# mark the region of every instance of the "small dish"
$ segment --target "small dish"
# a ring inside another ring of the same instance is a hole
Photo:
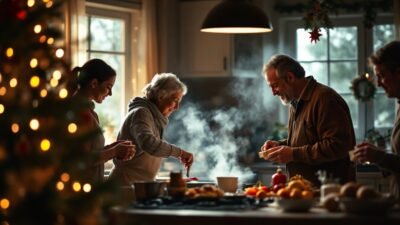
[[[275,200],[277,204],[283,211],[288,212],[308,212],[313,206],[315,204],[315,200],[313,199],[300,199],[280,198],[276,198]]]

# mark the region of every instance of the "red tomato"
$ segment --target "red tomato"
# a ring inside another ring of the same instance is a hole
[[[249,187],[245,189],[245,194],[251,196],[256,196],[256,195],[258,191],[259,190],[255,187]]]
[[[274,186],[278,184],[285,184],[287,179],[286,175],[284,174],[280,168],[278,168],[275,174],[272,175],[272,186]]]
[[[275,184],[273,187],[273,191],[276,193],[281,189],[285,187],[285,184],[283,183],[279,183],[281,184]]]
[[[270,188],[266,186],[260,186],[259,185],[258,190],[261,190],[267,193],[270,191]]]

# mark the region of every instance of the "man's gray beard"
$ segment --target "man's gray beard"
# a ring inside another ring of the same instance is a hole
[[[284,106],[288,106],[290,103],[291,102],[286,99],[282,99],[284,98],[280,97],[281,102]]]

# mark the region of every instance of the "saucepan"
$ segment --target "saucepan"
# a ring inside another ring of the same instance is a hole
[[[149,199],[156,198],[164,194],[164,191],[166,186],[166,182],[158,181],[139,181],[133,183],[134,189],[135,197],[137,201],[145,200]]]

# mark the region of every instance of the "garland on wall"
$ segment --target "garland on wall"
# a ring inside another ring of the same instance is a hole
[[[393,0],[371,0],[367,1],[363,0],[359,0],[348,2],[343,1],[345,0],[311,0],[307,3],[288,4],[281,2],[274,5],[275,10],[281,13],[304,13],[304,30],[310,30],[310,41],[316,43],[322,35],[321,28],[329,29],[333,27],[333,25],[329,17],[330,14],[337,14],[341,11],[350,12],[363,12],[364,16],[364,26],[368,28],[372,27],[376,20],[377,12],[382,11],[386,12],[391,10],[393,5]]]

